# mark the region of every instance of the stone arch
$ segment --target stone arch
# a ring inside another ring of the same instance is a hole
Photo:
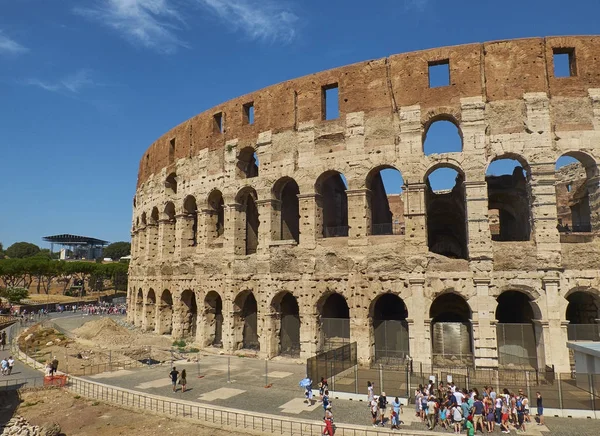
[[[502,292],[497,298],[498,303],[495,314],[497,322],[496,326],[498,346],[498,362],[501,367],[530,368],[537,369],[542,366],[544,352],[542,339],[543,335],[539,321],[542,315],[540,308],[527,293],[513,288]]]
[[[162,224],[162,255],[167,258],[173,255],[175,251],[176,239],[176,217],[175,206],[173,202],[170,201],[165,204],[163,211]]]
[[[181,306],[180,308],[181,312],[180,317],[182,337],[195,340],[198,322],[198,311],[196,294],[193,290],[187,289],[181,293]]]
[[[219,293],[215,291],[209,291],[206,295],[204,299],[203,321],[202,326],[204,330],[204,341],[203,346],[209,346],[222,347],[223,315],[223,302]]]
[[[254,188],[247,186],[239,191],[236,197],[236,201],[240,206],[240,214],[237,216],[240,221],[238,228],[244,229],[244,240],[238,242],[243,244],[243,250],[238,250],[247,255],[253,254],[257,252],[259,242],[258,235],[260,222],[258,209],[256,202],[258,197]]]
[[[406,304],[400,296],[394,293],[387,292],[379,295],[373,299],[369,308],[369,313],[374,341],[374,352],[375,362],[389,364],[402,364],[404,360],[409,354],[409,344],[408,311]]]
[[[209,242],[214,242],[222,238],[224,234],[224,202],[223,195],[219,189],[212,189],[207,198],[207,207],[206,212],[207,218],[207,222],[206,226],[207,230],[207,238]]]
[[[464,147],[463,140],[463,135],[459,120],[461,115],[454,110],[447,108],[439,108],[426,114],[426,120],[423,123],[422,152],[427,156],[434,154],[440,154],[458,152],[462,152]],[[456,142],[456,144],[441,150],[432,150],[442,139],[433,136],[437,135],[430,130],[435,125],[445,128],[452,127],[450,135],[456,137],[452,138],[444,138],[451,140],[448,142]]]
[[[184,223],[182,235],[182,245],[189,247],[193,247],[197,245],[198,233],[198,213],[196,200],[194,196],[188,195],[184,200],[183,205],[184,219]]]
[[[271,303],[271,311],[275,322],[273,339],[276,341],[275,354],[296,357],[300,357],[300,318],[299,305],[297,299],[291,292],[285,291],[280,291],[273,299]]]
[[[466,299],[458,293],[450,291],[439,294],[433,301],[430,307],[429,314],[431,321],[431,339],[433,363],[442,366],[451,366],[456,365],[460,366],[473,364],[473,343],[472,320],[472,311]]]
[[[330,170],[321,174],[315,183],[315,191],[317,195],[317,221],[322,229],[321,234],[323,238],[331,237],[348,236],[348,213],[347,184],[342,173],[334,170]]]
[[[154,225],[158,224],[159,218],[159,212],[157,207],[156,206],[152,208],[150,216],[150,220],[149,223]]]
[[[256,299],[252,290],[245,290],[238,294],[234,301],[234,310],[233,329],[235,349],[247,349],[260,351],[260,347],[258,327],[258,304]]]
[[[438,254],[453,258],[468,259],[467,203],[464,185],[465,177],[461,169],[449,162],[439,162],[427,171],[425,180],[426,188],[425,194],[427,235],[429,251]],[[435,190],[432,186],[430,177],[437,171],[445,168],[449,168],[457,172],[453,189]]]
[[[259,163],[255,148],[248,146],[241,149],[237,156],[236,171],[237,177],[241,179],[253,178],[258,176],[259,172]]]
[[[327,291],[321,296],[317,302],[316,307],[319,319],[319,323],[318,328],[320,332],[319,340],[320,342],[320,349],[325,350],[336,348],[346,343],[350,342],[350,309],[347,300],[342,293],[331,291]]]
[[[513,153],[506,153],[497,156],[490,160],[487,166],[485,179],[487,184],[488,200],[488,216],[491,235],[493,241],[527,241],[531,239],[532,225],[532,208],[531,173],[529,164],[523,156]]]
[[[178,186],[177,185],[177,176],[175,172],[172,172],[166,177],[164,185],[165,187],[165,192],[170,195],[176,195],[177,193]]]
[[[143,322],[143,313],[144,295],[142,289],[143,288],[139,288],[135,299],[135,311],[134,324],[137,326],[141,327]]]
[[[283,177],[274,184],[272,191],[273,196],[276,202],[273,208],[274,218],[275,223],[279,222],[277,239],[282,240],[293,240],[299,243],[300,225],[300,216],[298,195],[300,194],[299,186],[293,178],[289,177]]]
[[[367,175],[365,181],[365,185],[368,190],[367,200],[368,214],[370,222],[370,234],[375,235],[400,235],[404,234],[404,204],[402,192],[402,187],[404,183],[402,175],[398,169],[391,165],[381,165],[372,169]],[[392,179],[398,178],[396,189],[386,185],[386,180],[384,180],[384,172],[388,178],[388,184],[392,183]]]
[[[599,326],[600,318],[600,294],[597,289],[578,287],[569,291],[565,296],[567,303],[565,314],[565,318],[569,323],[567,327],[568,340],[577,341],[577,340],[596,341],[600,341],[600,330]]]
[[[146,226],[147,224],[147,217],[146,212],[143,212],[141,216],[141,222],[142,226]]]
[[[156,330],[158,334],[171,334],[173,327],[173,317],[174,313],[173,308],[173,300],[171,292],[166,288],[161,294],[160,299],[157,315],[156,324]]]

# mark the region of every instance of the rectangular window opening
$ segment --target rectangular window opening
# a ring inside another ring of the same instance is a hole
[[[554,76],[557,78],[567,77],[571,77],[576,76],[576,67],[575,48],[553,48],[553,56]]]
[[[254,103],[252,102],[244,105],[243,106],[244,121],[245,123],[250,125],[254,124]]]
[[[221,112],[214,115],[214,130],[220,133],[223,133],[224,129],[223,122],[223,115]]]
[[[338,85],[336,82],[335,84],[327,85],[322,87],[322,102],[323,120],[333,120],[339,118],[339,92]]]
[[[174,161],[175,153],[176,142],[176,138],[172,138],[170,141],[169,146],[169,163],[171,163]]]
[[[429,88],[442,87],[450,85],[450,80],[449,59],[443,59],[445,60],[433,61],[428,63]]]

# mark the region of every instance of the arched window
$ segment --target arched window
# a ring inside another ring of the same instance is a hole
[[[325,350],[334,349],[350,341],[350,317],[349,308],[346,300],[340,293],[328,293],[322,297],[317,306],[320,317],[320,349]]]
[[[279,333],[278,354],[296,357],[300,356],[300,321],[299,308],[297,300],[290,292],[280,292],[273,300],[271,304],[272,311],[277,315],[276,317],[279,321],[278,329]]]
[[[197,245],[198,217],[197,206],[195,197],[191,196],[187,196],[184,201],[184,206],[183,204],[184,211],[187,216],[185,218],[185,226],[182,237],[184,246],[192,247]]]
[[[195,292],[191,290],[186,290],[181,294],[182,310],[182,336],[185,337],[195,338],[198,321],[198,311]]]
[[[375,362],[383,364],[388,364],[401,365],[409,354],[409,338],[407,318],[408,314],[407,308],[404,302],[399,296],[389,293],[381,295],[372,303],[371,314],[375,346]]]
[[[240,227],[244,229],[244,245],[243,254],[249,255],[256,253],[258,246],[258,234],[260,221],[258,211],[256,204],[256,192],[251,188],[246,188],[237,195],[238,202],[241,206],[240,223]]]
[[[172,334],[173,316],[173,302],[171,292],[168,290],[164,290],[161,295],[159,307],[157,321],[156,319],[157,326],[156,330],[158,334]]]
[[[205,330],[205,346],[213,346],[222,347],[223,308],[221,296],[216,291],[211,291],[206,294],[204,305],[204,321],[202,324]]]
[[[275,198],[279,201],[279,206],[274,208],[274,213],[279,216],[276,216],[274,222],[280,221],[279,231],[276,239],[283,240],[293,240],[299,243],[299,220],[300,216],[299,209],[299,199],[298,201],[299,188],[295,180],[286,177],[275,183],[273,190]]]
[[[175,173],[170,173],[167,177],[165,181],[165,190],[167,194],[171,194],[173,195],[177,194],[177,177]]]
[[[492,241],[530,241],[531,229],[531,213],[529,175],[524,168],[528,168],[526,162],[510,158],[500,158],[492,161],[488,167],[486,174],[486,179],[488,194],[488,216]]]
[[[428,243],[429,251],[452,258],[468,259],[467,238],[467,216],[463,174],[452,168],[439,167],[431,172],[426,179],[427,186],[425,196]]]
[[[557,225],[559,232],[563,234],[576,233],[589,233],[599,224],[592,221],[592,216],[597,216],[600,205],[598,198],[598,184],[592,181],[598,174],[597,166],[593,158],[583,152],[573,152],[561,156],[556,163],[556,181]],[[570,237],[570,241],[578,242],[578,240]]]
[[[238,178],[243,179],[258,177],[259,165],[258,157],[255,151],[252,147],[245,147],[239,152],[237,160],[237,172]]]
[[[252,291],[243,291],[238,295],[234,301],[234,335],[239,342],[236,345],[237,347],[259,351],[260,347],[257,316],[258,314],[258,308],[256,299]]]
[[[207,206],[207,237],[209,242],[214,242],[221,238],[224,233],[224,202],[222,194],[219,190],[213,190],[208,197]]]
[[[598,321],[600,318],[600,298],[591,292],[585,291],[576,291],[567,296],[568,304],[566,314],[566,318],[569,322],[567,328],[568,336],[568,340],[600,341],[600,331]]]
[[[456,152],[462,152],[462,135],[456,124],[452,121],[450,121],[451,117],[446,118],[442,117],[439,117],[427,126],[423,146],[423,151],[426,156],[433,154],[438,154]]]
[[[375,169],[370,172],[367,178],[366,185],[369,190],[369,211],[371,222],[371,235],[403,235],[405,230],[404,211],[404,201],[402,193],[403,179],[400,171],[392,167],[383,166]]]
[[[437,297],[433,302],[430,309],[432,351],[434,364],[442,366],[460,366],[473,364],[473,352],[471,318],[471,311],[469,305],[462,296],[452,293],[446,293]]]
[[[345,178],[342,174],[336,171],[328,171],[320,176],[316,184],[316,191],[320,196],[318,199],[318,210],[319,214],[322,218],[322,236],[326,238],[329,237],[348,236],[348,204],[346,191],[347,185]]]

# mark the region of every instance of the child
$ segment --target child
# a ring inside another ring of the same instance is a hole
[[[447,411],[446,406],[442,404],[440,407],[438,414],[439,422],[442,427],[446,430],[448,429],[447,418]]]

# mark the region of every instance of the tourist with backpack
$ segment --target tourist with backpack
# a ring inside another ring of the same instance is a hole
[[[384,426],[385,418],[386,411],[388,402],[387,400],[386,393],[382,392],[378,399],[378,405],[380,417],[380,422],[381,426]]]

